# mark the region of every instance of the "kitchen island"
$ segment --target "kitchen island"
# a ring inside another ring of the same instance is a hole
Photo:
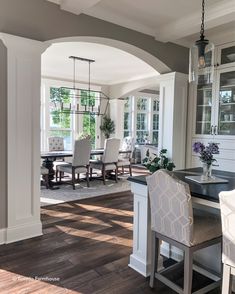
[[[129,266],[137,271],[146,277],[149,275],[151,263],[151,232],[150,209],[147,185],[146,176],[138,176],[136,177],[129,177],[128,179],[131,183],[131,190],[134,195],[134,215],[133,238],[133,251],[130,257]],[[227,183],[200,184],[192,181],[186,178],[188,176],[202,175],[202,168],[193,168],[173,172],[179,179],[189,184],[194,207],[199,208],[203,210],[212,212],[216,214],[220,214],[219,196],[218,196],[221,191],[227,191],[235,189],[235,173],[223,171],[213,170],[213,176],[214,176],[227,180]],[[200,264],[205,264],[207,265],[216,272],[219,273],[221,264],[220,254],[221,250],[220,245],[214,245],[195,254],[195,260]],[[161,248],[161,253],[163,256],[170,257],[178,261],[183,258],[182,253],[179,249],[170,246],[162,241]]]

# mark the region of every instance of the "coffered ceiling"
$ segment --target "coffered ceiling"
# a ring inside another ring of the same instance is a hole
[[[161,41],[165,42],[169,41],[188,46],[195,40],[193,35],[198,34],[200,29],[201,15],[201,0],[121,0],[47,0],[60,6],[60,8],[78,15],[82,13],[104,20],[150,35]],[[217,43],[235,39],[235,0],[206,0],[206,36],[213,40]]]

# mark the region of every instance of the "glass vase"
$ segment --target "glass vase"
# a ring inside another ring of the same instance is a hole
[[[202,180],[208,180],[212,179],[212,164],[204,163],[203,164],[203,169]]]

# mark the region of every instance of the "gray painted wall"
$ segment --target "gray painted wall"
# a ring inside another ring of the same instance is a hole
[[[65,37],[78,36],[93,36],[113,39],[125,42],[131,44],[140,48],[155,56],[169,67],[172,71],[176,71],[184,73],[188,73],[188,49],[184,47],[171,43],[164,43],[157,41],[152,37],[123,27],[82,14],[78,16],[65,11],[60,10],[59,6],[44,0],[0,0],[0,32],[3,32],[42,41]]]
[[[6,227],[6,207],[7,195],[6,191],[7,187],[6,182],[7,184],[7,126],[7,51],[5,47],[0,40],[0,229]]]

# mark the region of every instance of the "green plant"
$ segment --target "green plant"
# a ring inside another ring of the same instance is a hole
[[[174,167],[175,169],[175,164],[166,156],[167,154],[167,149],[162,149],[159,154],[160,155],[153,154],[156,155],[152,158],[150,155],[149,148],[146,153],[146,156],[143,161],[143,165],[152,173],[160,169],[166,169],[170,171],[172,171]]]
[[[100,126],[100,130],[104,133],[105,137],[105,138],[109,138],[111,134],[115,132],[115,126],[114,121],[112,121],[109,117],[105,116],[104,115],[102,125]]]

